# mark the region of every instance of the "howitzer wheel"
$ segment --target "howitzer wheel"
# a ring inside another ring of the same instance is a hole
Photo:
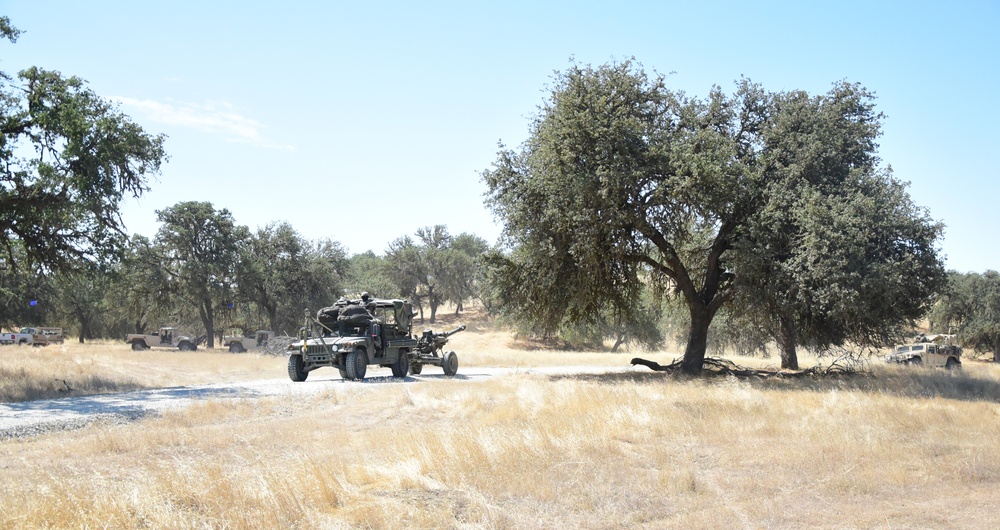
[[[453,350],[444,354],[442,363],[442,367],[446,376],[453,376],[457,374],[459,364],[458,361],[457,355]]]
[[[290,355],[288,362],[288,374],[292,382],[302,382],[306,380],[308,376],[308,372],[304,368],[304,362],[301,355]]]
[[[416,363],[418,364],[411,363],[409,367],[409,373],[413,375],[418,375],[422,372],[423,364]]]

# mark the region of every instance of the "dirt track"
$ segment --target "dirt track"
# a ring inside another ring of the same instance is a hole
[[[374,389],[386,384],[424,384],[443,381],[481,382],[499,376],[515,374],[555,374],[603,373],[629,371],[648,371],[644,368],[583,367],[552,367],[523,369],[501,368],[460,368],[458,375],[448,378],[430,366],[424,374],[399,379],[391,377],[389,369],[375,369],[363,381],[351,382],[340,379],[333,370],[315,372],[306,382],[294,383],[285,378],[191,386],[182,386],[123,393],[85,396],[46,400],[0,404],[0,440],[34,435],[55,430],[69,430],[83,427],[98,421],[127,422],[166,410],[186,407],[198,401],[221,399],[248,399],[318,393],[340,385]]]

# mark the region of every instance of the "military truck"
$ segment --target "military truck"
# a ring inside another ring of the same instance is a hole
[[[950,369],[961,368],[961,362],[962,348],[955,344],[956,335],[947,335],[940,334],[928,336],[922,335],[915,338],[912,342],[895,346],[892,353],[886,357],[886,362],[913,365],[923,365],[939,367]]]
[[[414,312],[411,303],[398,299],[376,300],[365,303],[360,300],[341,299],[333,306],[319,310],[313,319],[307,312],[305,324],[300,330],[300,340],[289,345],[288,375],[293,382],[305,382],[309,372],[322,367],[335,367],[344,380],[362,380],[371,364],[391,368],[393,377],[403,378],[409,373],[419,374],[424,364],[441,365],[447,375],[456,375],[458,366],[457,356],[453,351],[443,355],[440,348],[435,348],[434,336],[443,336],[446,343],[448,334],[435,334],[429,330],[424,333],[432,338],[430,344],[411,335],[411,325]],[[450,333],[460,332],[463,327]]]
[[[160,331],[149,334],[127,334],[125,341],[131,344],[132,349],[136,351],[140,351],[149,349],[153,347],[164,348],[176,348],[181,351],[194,351],[204,338],[194,338],[179,334],[176,328],[170,327],[163,327],[158,330]]]
[[[252,337],[234,334],[223,336],[222,347],[227,348],[230,353],[241,353],[253,349],[261,349],[267,346],[273,339],[275,335],[273,331],[265,330],[257,330]]]
[[[8,333],[0,334],[0,343],[5,344],[29,345],[38,346],[46,346],[50,344],[62,344],[64,340],[63,332],[62,328],[44,327],[36,328],[26,327],[21,329],[16,333]]]

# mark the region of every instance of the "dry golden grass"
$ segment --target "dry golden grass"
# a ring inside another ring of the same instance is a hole
[[[379,385],[334,385],[323,393],[293,397],[210,401],[127,424],[99,423],[76,430],[0,441],[0,528],[924,528],[997,528],[1000,522],[991,501],[1000,479],[1000,366],[967,361],[961,372],[874,364],[871,376],[792,380],[685,379],[652,372],[549,376],[521,372],[479,383],[434,378]],[[132,351],[121,343],[0,349],[0,397],[67,393],[38,389],[46,379],[62,379],[95,392],[285,376],[285,358],[216,352]],[[636,353],[610,354],[519,350],[509,335],[473,321],[469,331],[454,336],[448,348],[459,352],[462,366],[625,366]],[[775,369],[777,359],[735,359],[739,364]],[[641,352],[641,356],[666,364],[677,355]],[[34,383],[11,384],[11,373]],[[451,329],[446,318],[433,329]]]
[[[687,380],[650,372],[552,377],[520,374],[477,383],[448,380],[415,380],[393,385],[337,385],[324,394],[285,399],[212,401],[127,425],[97,425],[71,432],[0,442],[0,528],[673,528],[996,528],[1000,521],[991,501],[1000,478],[1000,373],[993,364],[973,364],[959,373],[878,365],[872,377],[795,381]]]
[[[0,403],[117,392],[182,385],[203,384],[231,381],[278,377],[284,374],[285,358],[249,353],[234,355],[220,349],[212,350],[199,349],[193,352],[182,352],[175,350],[149,350],[140,352],[132,351],[129,345],[119,341],[100,341],[84,344],[73,342],[43,347],[0,346]]]

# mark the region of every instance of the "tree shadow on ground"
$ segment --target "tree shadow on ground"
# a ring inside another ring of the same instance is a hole
[[[825,375],[815,374],[803,376],[796,372],[776,373],[770,376],[750,375],[741,376],[707,370],[697,377],[675,372],[652,371],[569,374],[547,376],[550,381],[577,381],[608,385],[629,383],[638,384],[682,384],[699,381],[709,384],[720,384],[735,378],[759,390],[799,392],[859,391],[915,399],[939,398],[970,402],[1000,403],[1000,381],[965,372],[961,370],[946,370],[942,368],[909,367],[900,369],[883,369],[875,368],[850,372],[836,372]]]

